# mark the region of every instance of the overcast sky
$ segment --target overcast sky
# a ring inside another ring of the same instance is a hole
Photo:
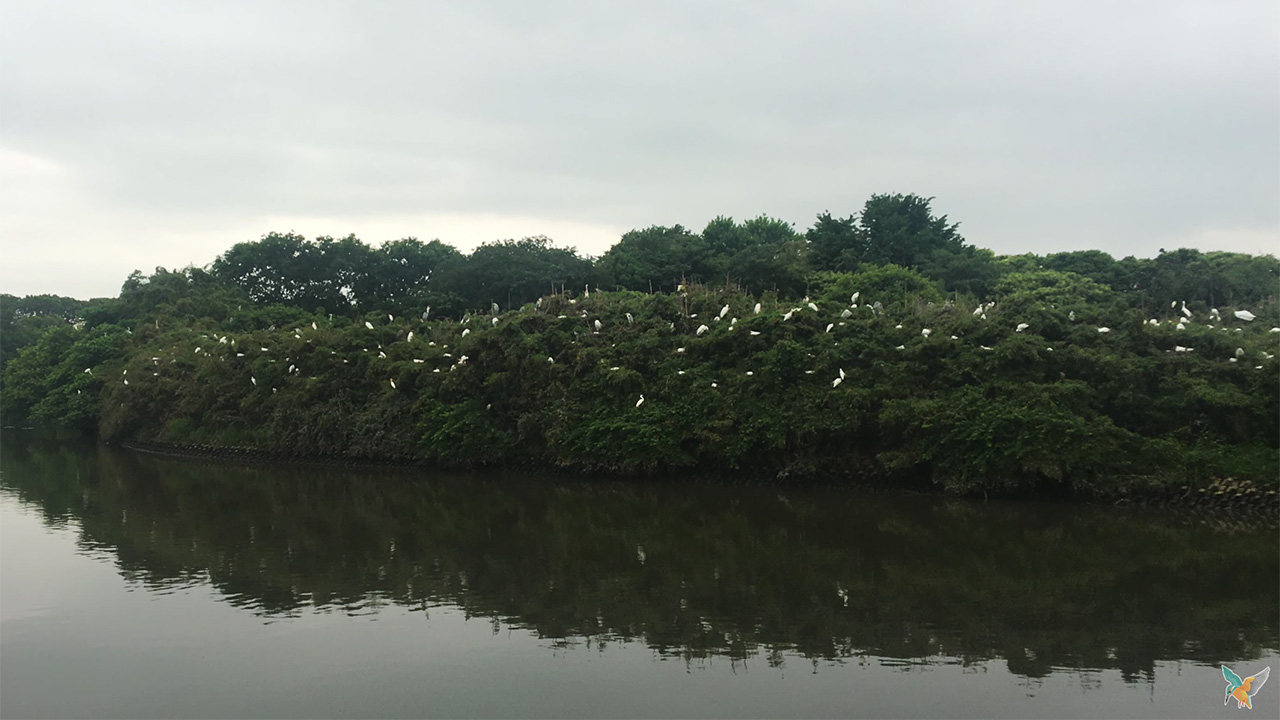
[[[873,192],[930,195],[971,243],[1003,253],[1097,248],[1121,256],[1184,246],[1260,253],[1280,250],[1280,2],[936,2],[893,0],[886,2],[427,2],[70,2],[3,0],[0,9],[0,292],[114,296],[130,271],[206,264],[232,245],[274,231],[358,237],[372,244],[403,237],[438,238],[465,250],[495,239],[543,234],[597,256],[631,228],[680,223],[698,230],[715,215],[780,217],[805,230],[820,211],[853,215]]]

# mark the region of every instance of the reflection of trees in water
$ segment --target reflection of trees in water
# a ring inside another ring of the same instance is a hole
[[[951,657],[965,664],[1000,656],[1014,673],[1037,678],[1056,668],[1119,668],[1129,680],[1151,672],[1155,660],[1229,661],[1250,658],[1278,645],[1273,611],[1280,603],[1274,530],[1171,523],[1166,515],[1094,507],[958,502],[923,496],[887,496],[837,491],[751,490],[661,485],[562,483],[480,476],[416,479],[405,471],[218,467],[63,445],[9,442],[4,452],[4,483],[52,519],[77,519],[86,545],[111,550],[125,575],[157,592],[207,581],[233,604],[269,616],[294,616],[307,608],[364,615],[390,605],[419,608],[445,604],[553,639],[586,638],[596,650],[618,641],[641,640],[662,654],[687,659],[764,657],[771,666],[783,664],[783,650],[819,660],[873,656],[907,659]]]

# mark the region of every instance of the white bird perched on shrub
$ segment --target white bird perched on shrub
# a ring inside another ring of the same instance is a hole
[[[853,314],[850,309],[845,308],[842,312],[840,316],[842,319],[846,319],[850,318]]]
[[[811,302],[807,303],[807,307],[813,311],[817,312],[818,308],[815,303]]]
[[[1098,327],[1097,332],[1101,334],[1106,334],[1111,332],[1111,329],[1108,327]]]
[[[826,327],[825,332],[828,333],[834,328],[834,323],[829,323]]]
[[[922,336],[927,339],[931,334],[932,330],[928,328],[924,328],[921,332]]]
[[[629,325],[635,324],[634,323],[634,318],[632,314],[628,312],[625,315],[627,321]]]
[[[499,305],[495,302],[491,302],[491,314],[498,314],[500,310]]]
[[[853,293],[851,297],[851,304],[856,304],[860,296],[860,291],[858,291]]]
[[[638,400],[635,405],[636,408],[640,407],[645,401],[643,394],[641,394]]]
[[[1016,326],[1015,332],[1021,333],[1030,326],[1026,323],[1021,323]]]
[[[394,381],[394,379],[389,379],[389,382],[392,389],[396,389],[396,385]]]
[[[721,319],[726,316],[730,309],[730,305],[726,304],[721,309],[718,316]]]
[[[365,325],[367,329],[372,330],[373,326],[371,322],[367,321],[365,321]]]
[[[411,342],[413,338],[414,334],[411,330],[407,335],[406,342]]]
[[[1234,316],[1239,319],[1248,322],[1252,322],[1256,317],[1254,314],[1247,310],[1238,310],[1233,313]]]
[[[844,379],[841,377],[837,377],[832,381],[831,385],[833,389],[840,385]]]
[[[760,304],[759,302],[755,304],[753,314],[757,315],[760,314],[762,308],[761,303]]]
[[[602,328],[602,324],[600,320],[596,319],[593,324],[595,329],[598,333]]]
[[[469,327],[468,329],[464,329],[461,335],[463,337],[465,337],[470,331]]]
[[[698,327],[696,331],[696,336],[700,336],[710,329],[707,325],[703,324]]]

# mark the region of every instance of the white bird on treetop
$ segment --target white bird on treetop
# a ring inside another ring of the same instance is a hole
[[[757,315],[760,314],[762,308],[761,303],[756,303],[753,314]]]
[[[469,327],[468,329],[464,329],[461,336],[464,337],[470,332]]]
[[[922,329],[921,333],[923,337],[927,338],[932,332],[932,330],[928,328],[924,328],[926,329]]]
[[[1239,310],[1232,313],[1236,318],[1249,322],[1253,321],[1257,317],[1249,311],[1245,310]]]
[[[406,341],[412,341],[414,335],[413,331],[410,331],[407,335]]]
[[[783,317],[783,321],[786,321],[790,320],[794,311],[787,311],[789,312],[785,313]]]
[[[1029,324],[1025,323],[1019,323],[1014,331],[1020,333],[1029,327]]]
[[[643,394],[641,394],[635,406],[637,408],[641,406],[645,401]]]
[[[730,305],[726,304],[721,309],[718,317],[722,319],[722,318],[726,316],[730,309]]]
[[[760,335],[760,332],[756,331],[749,331],[751,336],[756,336]]]
[[[396,389],[396,385],[394,381],[394,379],[389,379],[389,382],[392,389]]]
[[[696,331],[696,336],[700,336],[710,329],[706,324],[699,326]]]
[[[1108,327],[1098,327],[1097,330],[1098,333],[1103,334],[1110,333],[1111,329]]]
[[[829,333],[834,327],[834,323],[829,323],[826,327],[826,328],[825,332]]]
[[[818,311],[818,307],[812,302],[807,303],[807,307],[813,311],[817,312]]]
[[[845,370],[844,372],[842,368],[838,370],[840,379],[844,379],[846,377]]]
[[[842,383],[843,379],[844,378],[838,377],[832,381],[831,385],[833,389]]]
[[[594,320],[594,327],[596,331],[600,331],[602,329],[602,325],[601,320],[598,319]]]
[[[625,315],[625,316],[629,325],[634,324],[634,318],[632,314],[628,312]]]
[[[853,293],[851,297],[851,304],[856,304],[860,296],[860,291],[858,291]]]
[[[365,320],[365,324],[366,328],[372,330],[373,326],[371,322]]]

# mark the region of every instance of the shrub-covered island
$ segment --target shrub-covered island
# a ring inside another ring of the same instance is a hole
[[[2,297],[4,424],[32,423],[80,427],[111,441],[246,448],[288,456],[415,461],[450,467],[511,466],[631,475],[682,473],[778,480],[936,484],[954,493],[1025,490],[1111,495],[1232,478],[1274,490],[1280,470],[1280,314],[1277,303],[1280,263],[1275,257],[1189,250],[1119,260],[1099,251],[1001,257],[971,246],[918,196],[883,195],[846,219],[823,213],[806,233],[766,216],[740,223],[719,217],[698,234],[677,226],[631,231],[600,258],[587,258],[538,238],[483,244],[467,255],[437,241],[400,240],[372,248],[358,240],[275,234],[233,247],[207,268],[131,275],[117,298],[83,301],[51,296]]]

